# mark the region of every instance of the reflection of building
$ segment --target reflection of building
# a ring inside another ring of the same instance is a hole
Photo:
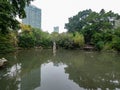
[[[29,25],[30,25],[35,28],[39,28],[40,30],[41,26],[41,9],[38,8],[32,5],[28,6],[25,8],[26,15],[26,18],[22,20],[23,23]]]
[[[55,27],[54,28],[54,32],[60,33],[59,32],[59,27],[57,26]]]

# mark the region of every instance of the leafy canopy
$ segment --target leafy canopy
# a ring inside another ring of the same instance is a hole
[[[26,5],[29,5],[31,1],[34,1],[32,0],[0,0],[0,33],[5,34],[6,34],[10,31],[8,30],[18,30],[19,26],[19,22],[16,20],[16,16],[20,17],[18,18],[22,18],[26,17],[24,9]]]
[[[90,9],[89,10],[85,10],[81,11],[76,15],[74,16],[69,18],[69,22],[65,24],[65,28],[69,31],[67,32],[72,32],[79,31],[79,32],[84,29],[95,30],[100,31],[98,30],[110,29],[114,27],[114,23],[116,19],[117,21],[120,17],[119,15],[112,12],[113,11],[105,12],[105,11],[103,8],[99,13],[95,12]]]
[[[69,32],[75,33],[77,30],[77,32],[81,32],[84,36],[85,42],[86,44],[90,44],[91,43],[91,39],[96,32],[101,32],[107,29],[113,29],[115,26],[115,21],[119,19],[120,19],[120,15],[116,14],[111,11],[107,12],[103,9],[98,13],[98,12],[93,11],[90,9],[88,10],[81,11],[76,15],[74,16],[69,18],[69,22],[65,24],[65,27],[68,31]]]

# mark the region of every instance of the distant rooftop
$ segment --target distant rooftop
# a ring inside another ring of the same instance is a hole
[[[31,7],[32,8],[41,10],[41,9],[33,5],[29,5],[26,7]]]

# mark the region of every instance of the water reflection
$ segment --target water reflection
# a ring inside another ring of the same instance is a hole
[[[68,79],[68,76],[70,75],[63,73],[65,72],[64,68],[68,66],[62,64],[59,66],[54,66],[54,63],[48,63],[44,65],[42,65],[41,70],[41,83],[40,87],[38,87],[34,90],[80,90],[79,86],[73,82],[73,81]]]
[[[118,65],[120,65],[120,61],[116,60],[114,56],[110,56],[106,57],[107,56],[103,54],[99,55],[93,55],[93,52],[92,55],[89,53],[85,53],[84,58],[82,59],[75,59],[70,61],[72,62],[69,62],[73,64],[70,64],[69,64],[67,68],[65,69],[66,73],[69,73],[69,79],[70,79],[77,83],[79,86],[84,88],[85,89],[92,89],[94,90],[99,89],[104,90],[108,89],[112,90],[118,88],[120,88],[120,69],[119,71],[120,66]]]
[[[58,50],[56,55],[54,57],[52,51],[53,50],[25,50],[12,54],[4,55],[0,56],[0,58],[3,57],[7,58],[9,61],[10,59],[9,63],[5,69],[1,69],[0,72],[0,90],[82,90],[86,89],[95,90],[101,90],[112,89],[110,90],[117,89],[115,90],[120,89],[120,55],[116,54],[108,53],[86,52],[77,50]]]
[[[57,55],[56,54],[56,42],[53,42],[53,56]]]

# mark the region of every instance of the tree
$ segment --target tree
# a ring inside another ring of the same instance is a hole
[[[20,36],[19,37],[19,41],[18,45],[21,47],[25,48],[29,48],[34,47],[35,41],[35,39],[32,33],[24,33]]]
[[[113,38],[112,39],[112,45],[113,49],[117,50],[115,51],[120,51],[120,27],[116,28],[118,29],[115,29]]]
[[[68,29],[68,32],[73,32],[71,33],[78,31],[78,32],[82,32],[84,36],[85,40],[85,43],[89,43],[87,44],[91,43],[91,39],[94,34],[94,33],[99,32],[101,32],[107,29],[113,29],[115,25],[115,23],[114,25],[116,19],[117,21],[120,17],[120,15],[116,14],[111,11],[107,12],[106,13],[104,9],[102,9],[99,13],[92,11],[90,8],[89,10],[85,10],[80,12],[76,15],[70,18],[69,17],[69,22],[65,24],[65,28]]]
[[[1,52],[6,52],[13,51],[15,46],[17,45],[17,41],[16,37],[17,33],[15,32],[13,32],[19,30],[20,26],[19,27],[19,23],[16,19],[17,15],[20,18],[24,18],[26,16],[25,13],[24,9],[26,5],[29,5],[31,1],[34,1],[32,0],[0,0],[0,52],[3,53]]]
[[[51,47],[51,43],[50,34],[47,32],[43,32],[42,30],[35,28],[33,28],[28,25],[21,24],[21,30],[22,28],[21,33],[19,33],[18,39],[19,41],[18,46],[24,48],[41,47],[47,48]]]
[[[85,18],[87,18],[92,11],[90,8],[89,10],[85,10],[81,12],[80,12],[76,15],[72,17],[69,18],[69,23],[67,23],[65,24],[65,28],[68,29],[68,32],[73,32],[81,30],[87,23],[85,20]]]
[[[19,18],[24,18],[26,16],[25,13],[24,9],[26,5],[29,5],[31,1],[34,1],[32,0],[1,0],[0,3],[0,33],[4,34],[8,34],[9,32],[9,30],[18,30],[19,26],[19,23],[16,19],[16,17],[18,14]]]

